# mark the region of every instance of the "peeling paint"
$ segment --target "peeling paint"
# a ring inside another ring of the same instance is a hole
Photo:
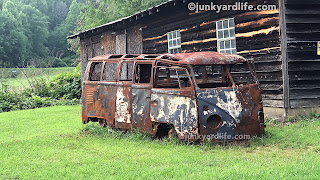
[[[152,121],[163,122],[171,124],[175,126],[177,134],[185,131],[192,131],[192,129],[197,128],[198,113],[196,104],[196,100],[189,97],[185,97],[177,95],[157,93],[156,91],[153,91],[151,98],[151,101],[158,101],[158,107],[152,107],[150,116],[151,116]]]
[[[217,103],[216,105],[220,108],[224,110],[230,114],[235,120],[238,123],[240,123],[240,119],[239,118],[240,114],[242,111],[242,107],[241,103],[238,99],[235,91],[224,91],[224,92],[226,99],[222,99],[222,98],[218,96],[217,99]]]
[[[131,115],[132,114],[128,112],[129,102],[128,97],[125,97],[124,92],[123,93],[124,89],[122,87],[118,87],[116,95],[116,116],[115,118],[117,122],[121,122],[130,123]]]

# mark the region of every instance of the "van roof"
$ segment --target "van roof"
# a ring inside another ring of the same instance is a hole
[[[196,52],[188,53],[166,54],[109,54],[95,57],[90,60],[93,61],[116,60],[160,60],[173,61],[177,63],[195,65],[202,65],[225,64],[234,64],[246,62],[247,60],[241,56],[232,54],[221,53],[217,52],[205,51],[207,52]]]

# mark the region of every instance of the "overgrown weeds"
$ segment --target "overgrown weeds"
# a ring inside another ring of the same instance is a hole
[[[81,74],[80,65],[78,65],[73,73],[61,73],[55,77],[50,81],[44,78],[40,78],[32,80],[28,80],[30,84],[30,88],[25,88],[20,92],[16,92],[10,89],[7,83],[3,81],[0,82],[0,112],[6,112],[14,110],[32,109],[41,107],[45,107],[59,105],[72,105],[80,103],[81,93]]]

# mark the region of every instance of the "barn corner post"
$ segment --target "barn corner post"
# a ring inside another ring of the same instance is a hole
[[[286,28],[285,9],[285,5],[284,0],[279,0],[279,9],[280,21],[280,25],[281,47],[281,51],[282,71],[283,87],[284,107],[284,112],[283,119],[281,120],[286,120],[288,117],[288,112],[290,107],[289,86],[289,79],[288,68],[287,49],[287,37]]]

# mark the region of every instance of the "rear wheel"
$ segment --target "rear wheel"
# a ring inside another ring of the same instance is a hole
[[[107,125],[106,120],[104,119],[99,119],[99,125],[100,127],[105,128]]]
[[[168,138],[170,140],[176,138],[178,138],[177,134],[174,128],[171,128],[168,133],[167,139]]]

